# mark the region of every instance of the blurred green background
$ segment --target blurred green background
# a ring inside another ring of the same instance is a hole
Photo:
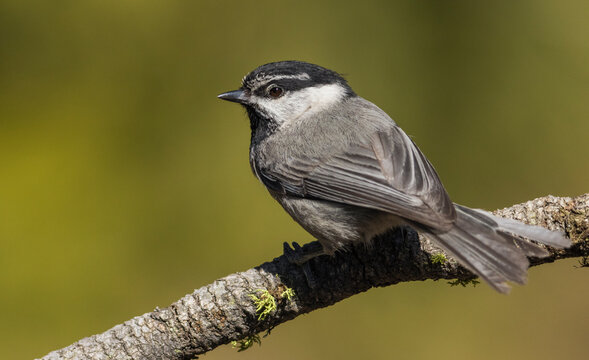
[[[248,163],[249,124],[241,107],[216,100],[217,93],[238,88],[241,77],[261,63],[287,59],[307,60],[344,73],[355,91],[383,108],[413,137],[438,170],[455,202],[491,210],[548,194],[572,196],[589,191],[589,65],[589,3],[585,1],[302,1],[2,1],[0,5],[0,292],[0,359],[26,359],[39,356],[170,302],[216,278],[257,265],[280,254],[282,241],[311,241],[252,177]],[[510,296],[499,296],[484,284],[475,288],[452,288],[443,281],[405,284],[370,291],[278,327],[260,346],[239,354],[228,345],[205,355],[203,359],[299,359],[303,358],[431,359],[584,358],[587,354],[589,311],[589,273],[570,260],[531,269],[528,286],[515,288]]]

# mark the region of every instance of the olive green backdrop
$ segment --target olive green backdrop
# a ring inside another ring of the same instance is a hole
[[[549,194],[571,196],[589,191],[589,22],[587,1],[289,1],[15,1],[0,2],[0,359],[26,359],[39,356],[170,302],[215,279],[256,265],[281,254],[281,242],[312,240],[277,206],[251,174],[248,163],[249,124],[241,107],[216,100],[217,93],[238,88],[241,77],[260,64],[276,60],[299,59],[317,63],[345,74],[355,91],[387,111],[414,139],[437,168],[454,201],[471,206],[494,209]],[[527,287],[516,287],[510,296],[500,296],[484,285],[473,288],[452,288],[443,281],[404,284],[370,291],[280,326],[260,346],[239,354],[228,345],[206,355],[203,359],[444,359],[581,358],[587,355],[589,272],[570,260],[531,269]]]

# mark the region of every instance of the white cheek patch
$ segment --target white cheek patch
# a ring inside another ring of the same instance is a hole
[[[275,122],[282,126],[290,125],[307,117],[329,108],[341,100],[345,94],[345,88],[338,84],[330,84],[328,85],[320,85],[286,93],[285,95],[278,99],[262,98],[256,98],[255,102],[261,110],[271,117]]]
[[[280,104],[277,100],[271,100],[267,98],[256,98],[254,102],[260,110],[274,121],[279,124],[283,122],[284,120],[282,116],[284,104]]]
[[[345,94],[345,90],[340,84],[331,84],[315,87],[308,88],[299,92],[301,101],[309,104],[316,112],[324,109],[330,107],[341,100]]]
[[[288,93],[283,97],[276,100],[276,104],[268,104],[273,105],[277,112],[277,118],[282,119],[281,123],[285,125],[291,124],[306,117],[311,116],[319,112],[329,108],[341,100],[345,94],[345,90],[340,84],[330,84],[306,88],[301,90]]]

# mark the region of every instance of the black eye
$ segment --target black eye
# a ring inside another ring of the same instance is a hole
[[[268,94],[273,98],[278,98],[283,95],[284,91],[281,87],[275,86],[271,86],[268,91]]]

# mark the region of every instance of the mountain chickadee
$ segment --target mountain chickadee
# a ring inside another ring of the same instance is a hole
[[[560,233],[498,217],[480,209],[472,209],[452,203],[432,165],[400,127],[380,108],[355,94],[344,78],[335,72],[313,64],[297,61],[283,61],[262,65],[245,76],[240,89],[220,94],[218,98],[242,104],[245,108],[251,123],[250,164],[256,177],[265,185],[270,193],[301,226],[320,241],[322,249],[301,259],[300,264],[320,254],[331,254],[351,243],[368,241],[395,226],[409,225],[431,239],[464,266],[482,278],[501,294],[509,291],[508,281],[524,284],[529,263],[527,256],[543,257],[549,255],[546,250],[526,241],[522,237],[557,248],[569,247],[571,242]]]

